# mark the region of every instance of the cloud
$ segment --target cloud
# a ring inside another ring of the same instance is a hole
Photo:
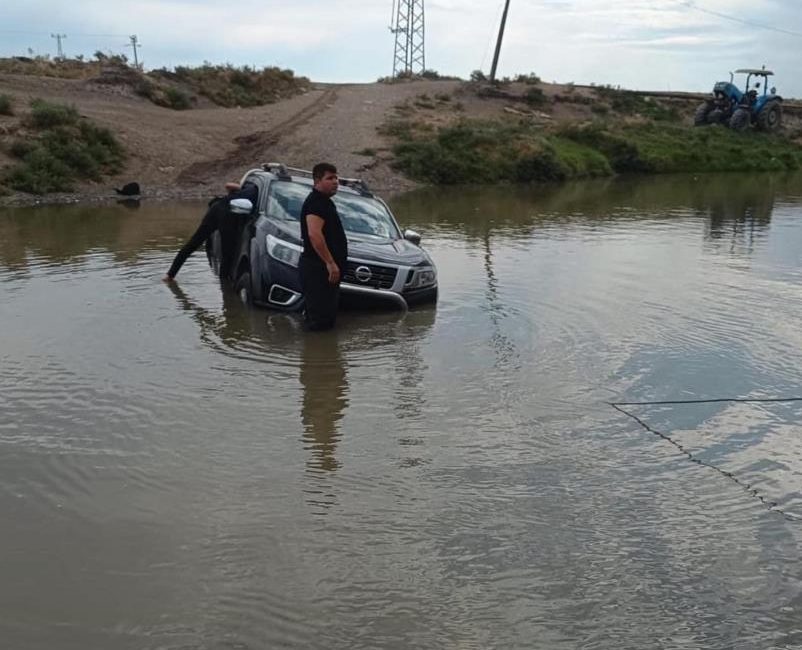
[[[393,3],[370,0],[262,0],[244,0],[233,5],[213,0],[116,0],[85,0],[69,5],[51,0],[31,0],[0,5],[0,55],[24,54],[29,46],[42,53],[56,53],[51,31],[67,33],[66,52],[92,54],[95,50],[129,52],[127,34],[137,33],[143,46],[140,53],[149,67],[211,62],[257,65],[280,65],[320,81],[369,81],[391,73],[393,37],[389,30]],[[787,94],[802,94],[802,81],[795,81],[796,62],[802,53],[802,39],[719,17],[715,12],[802,33],[802,15],[792,0],[694,0],[690,6],[685,0],[512,0],[499,67],[501,76],[534,71],[546,79],[619,84],[630,87],[708,89],[711,80],[738,66],[766,64],[776,69]],[[489,69],[504,0],[428,0],[426,7],[426,66],[442,73],[467,77],[474,68]]]

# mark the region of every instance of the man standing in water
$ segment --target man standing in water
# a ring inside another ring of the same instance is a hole
[[[301,230],[304,248],[300,261],[300,271],[306,306],[306,325],[309,330],[316,331],[329,329],[334,326],[339,303],[339,285],[346,266],[347,254],[347,239],[335,205],[332,199],[338,189],[338,174],[335,166],[328,163],[319,163],[313,167],[313,189],[303,204],[301,212]]]

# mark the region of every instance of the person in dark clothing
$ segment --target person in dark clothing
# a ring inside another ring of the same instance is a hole
[[[226,197],[215,197],[209,202],[209,206],[199,226],[187,242],[179,251],[175,257],[171,266],[163,280],[168,282],[172,282],[188,257],[203,244],[216,230],[220,230],[222,262],[221,260],[220,276],[225,278],[233,261],[238,229],[241,224],[241,219],[237,219],[237,211],[231,209],[231,202],[236,199],[243,198],[250,200],[252,205],[256,205],[258,192],[257,186],[247,183],[241,187],[235,183],[227,183],[226,188],[229,192]]]
[[[312,331],[331,329],[334,325],[339,304],[339,284],[346,267],[347,253],[347,239],[335,205],[332,199],[338,188],[338,177],[336,167],[328,163],[318,163],[313,169],[313,189],[304,202],[301,212],[301,230],[304,249],[299,263],[306,307],[305,315],[307,328]]]

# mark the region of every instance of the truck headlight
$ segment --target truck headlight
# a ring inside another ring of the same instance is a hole
[[[298,267],[303,248],[298,245],[268,234],[266,237],[267,253],[273,258],[292,267]]]
[[[430,267],[430,269],[421,270],[418,275],[419,279],[419,286],[427,286],[435,283],[436,279],[436,273],[434,269]]]
[[[424,267],[410,272],[409,280],[406,284],[406,288],[418,288],[433,285],[436,281],[436,270],[432,267]]]

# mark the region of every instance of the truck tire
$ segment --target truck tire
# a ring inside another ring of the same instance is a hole
[[[249,306],[253,305],[253,296],[250,273],[247,271],[240,275],[235,284],[235,291],[244,305]]]
[[[712,108],[711,102],[705,102],[696,109],[694,116],[694,126],[703,126],[708,124],[708,116]]]
[[[776,101],[769,101],[764,107],[758,115],[757,123],[759,128],[764,131],[778,131],[782,124],[782,108],[780,103]]]
[[[729,122],[729,125],[732,130],[739,131],[743,131],[748,128],[751,122],[751,114],[748,108],[738,108],[733,114]]]

